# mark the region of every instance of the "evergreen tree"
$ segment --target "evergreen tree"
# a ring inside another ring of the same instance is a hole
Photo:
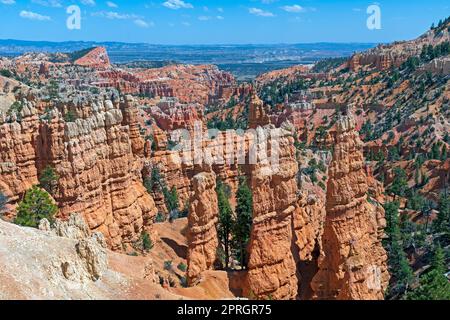
[[[19,203],[17,210],[17,216],[14,222],[19,225],[30,227],[37,227],[40,221],[45,218],[52,222],[55,214],[58,210],[57,206],[54,204],[49,194],[44,190],[36,186],[35,186],[26,192],[24,199]]]
[[[253,215],[253,198],[252,193],[247,183],[245,176],[241,176],[239,179],[239,186],[237,191],[236,222],[233,232],[235,245],[237,254],[242,268],[247,268],[247,246],[250,239],[250,235],[251,231]]]
[[[142,249],[147,252],[151,250],[153,247],[153,242],[152,242],[150,237],[148,233],[149,232],[144,231],[143,233],[142,231],[141,237]]]
[[[407,176],[405,170],[401,168],[397,167],[394,170],[394,179],[391,185],[388,189],[389,192],[397,196],[404,197],[406,192],[408,188]]]
[[[391,283],[390,294],[401,294],[407,291],[413,280],[413,273],[412,269],[409,265],[406,255],[403,249],[401,232],[400,227],[400,222],[398,213],[400,204],[397,200],[394,202],[386,203],[384,206],[386,213],[387,225],[385,230],[388,237],[388,239],[383,241],[388,253],[389,263],[389,267],[393,282]]]
[[[7,198],[1,191],[0,193],[0,214],[4,209],[5,211],[5,207],[7,202]]]
[[[145,178],[144,183],[144,185],[149,193],[157,192],[162,190],[165,186],[164,181],[161,175],[159,168],[155,166],[156,167],[153,167],[151,172],[150,177]]]
[[[230,239],[232,231],[233,223],[233,213],[226,190],[225,185],[219,181],[217,185],[216,190],[218,202],[219,215],[218,230],[218,234],[219,240],[223,248],[225,257],[224,256],[224,260],[225,269],[228,269],[230,256],[231,244]]]
[[[163,187],[163,193],[166,206],[169,212],[170,218],[172,220],[177,218],[178,217],[179,209],[179,200],[177,192],[177,189],[174,187],[169,191],[167,187]]]
[[[56,190],[59,178],[59,177],[54,168],[50,166],[47,166],[42,172],[39,178],[40,186],[42,188],[48,192],[48,193],[53,194]]]
[[[440,246],[438,246],[435,251],[435,252],[431,267],[431,270],[420,278],[420,283],[418,287],[410,293],[407,297],[410,300],[450,300],[450,283],[445,275],[446,269],[445,256],[444,252]]]
[[[448,153],[447,148],[445,145],[442,148],[441,155],[441,159],[442,161],[446,161],[448,157]]]
[[[446,193],[442,193],[439,200],[439,209],[438,207],[439,212],[436,219],[433,224],[433,229],[437,232],[445,232],[449,233],[450,231],[450,196],[445,194]]]

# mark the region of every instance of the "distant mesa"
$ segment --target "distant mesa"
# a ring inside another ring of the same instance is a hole
[[[75,52],[71,55],[71,59],[75,65],[97,68],[95,69],[104,69],[110,67],[110,60],[106,48],[102,47],[95,47]]]

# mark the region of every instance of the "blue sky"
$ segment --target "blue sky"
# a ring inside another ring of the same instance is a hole
[[[354,0],[167,0],[23,0],[0,0],[0,39],[46,40],[53,41],[81,40],[104,41],[143,42],[161,44],[209,44],[276,43],[333,42],[388,42],[415,38],[429,28],[431,23],[450,15],[450,5],[448,0],[379,0],[375,3],[381,8],[381,30],[369,30],[366,25],[368,16],[366,9],[375,2]],[[66,8],[75,4],[81,8],[81,30],[69,30],[66,26],[67,17]]]

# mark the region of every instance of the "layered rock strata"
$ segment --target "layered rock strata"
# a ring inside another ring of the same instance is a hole
[[[216,259],[217,250],[219,242],[217,234],[218,210],[218,204],[216,192],[216,177],[214,173],[210,172],[203,172],[193,177],[193,194],[189,210],[188,225],[188,245],[189,243],[187,262],[188,260],[187,278],[190,285],[198,281],[201,273],[212,269]]]
[[[143,186],[142,177],[144,141],[139,135],[134,102],[131,97],[126,97],[123,101],[114,105],[111,101],[103,101],[87,106],[86,117],[79,118],[74,122],[66,122],[59,111],[55,109],[48,114],[45,120],[40,121],[31,103],[26,103],[20,114],[20,119],[9,119],[9,123],[1,123],[0,150],[0,189],[8,198],[11,204],[15,205],[28,188],[37,183],[41,171],[49,166],[55,169],[58,179],[53,195],[59,207],[59,217],[67,219],[72,212],[80,212],[91,230],[99,231],[104,234],[110,247],[116,250],[122,249],[122,242],[129,243],[137,241],[144,229],[150,231],[156,211],[156,207],[152,198]]]
[[[36,166],[36,157],[35,146],[38,135],[39,121],[37,111],[31,102],[24,101],[22,110],[17,114],[13,113],[10,117],[0,114],[0,190],[7,198],[10,204],[16,203],[29,188],[38,183],[38,172]]]
[[[345,300],[383,299],[384,293],[388,283],[389,276],[387,270],[387,257],[381,241],[385,224],[384,211],[381,206],[374,205],[369,202],[367,194],[369,189],[362,150],[363,144],[355,128],[355,121],[351,115],[342,115],[337,124],[333,157],[329,170],[329,176],[326,200],[326,217],[324,227],[322,255],[319,260],[319,270],[312,282],[315,298]]]
[[[120,250],[123,242],[132,242],[138,239],[145,227],[150,227],[156,212],[154,201],[144,188],[141,176],[143,162],[140,157],[143,152],[144,143],[136,131],[132,116],[133,114],[130,97],[126,99],[117,109],[110,100],[93,106],[93,115],[84,119],[79,119],[71,123],[66,123],[57,112],[53,112],[51,121],[40,126],[40,165],[54,167],[59,176],[58,183],[54,197],[60,207],[60,217],[66,217],[73,212],[82,213],[90,229],[100,231],[105,234],[109,244],[113,249]]]
[[[298,281],[296,273],[296,267],[292,245],[293,240],[292,217],[295,210],[297,198],[297,187],[296,178],[298,167],[295,157],[295,150],[292,136],[282,129],[262,129],[260,126],[257,130],[259,135],[267,135],[277,130],[280,138],[275,141],[269,138],[266,149],[274,153],[277,148],[279,153],[279,165],[270,162],[268,158],[260,158],[250,169],[250,182],[253,195],[253,223],[249,245],[249,255],[248,272],[245,284],[244,295],[254,299],[295,299],[298,292]],[[274,145],[279,143],[279,148]]]

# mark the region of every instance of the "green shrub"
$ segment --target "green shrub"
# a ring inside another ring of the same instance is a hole
[[[172,261],[165,261],[164,264],[164,269],[168,271],[171,271],[172,269]]]
[[[186,264],[185,264],[181,262],[182,263],[179,263],[177,267],[180,271],[185,272],[186,272],[187,268]]]
[[[1,71],[0,69],[0,75],[4,77],[10,78],[14,75],[11,73],[12,72],[6,69],[2,69]]]
[[[158,213],[155,220],[157,224],[158,223],[162,223],[166,221],[166,217],[162,212],[158,212]]]
[[[153,247],[154,245],[151,239],[150,238],[149,234],[145,231],[141,234],[141,238],[142,246],[144,251],[150,251]]]
[[[180,279],[180,283],[183,288],[187,288],[188,286],[187,278],[185,277],[181,277]]]
[[[0,212],[2,212],[4,210],[8,199],[7,198],[1,191],[0,194]]]
[[[24,226],[37,228],[41,220],[45,218],[52,223],[54,219],[54,216],[58,210],[57,206],[53,202],[49,194],[44,190],[36,186],[35,186],[26,192],[24,199],[19,203],[17,211],[17,216],[14,222],[19,225]]]
[[[65,113],[64,117],[64,121],[67,122],[74,122],[78,119],[77,115],[74,111],[70,110],[69,110]]]
[[[49,193],[52,194],[55,192],[58,183],[59,177],[54,168],[50,166],[47,166],[42,172],[39,178],[40,186]]]

